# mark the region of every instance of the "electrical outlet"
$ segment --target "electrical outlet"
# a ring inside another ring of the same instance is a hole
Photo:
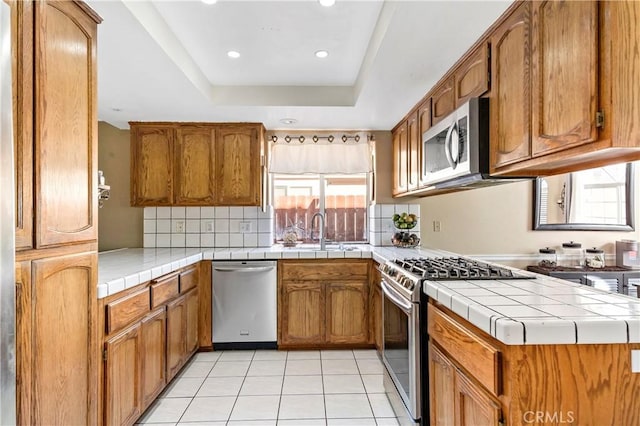
[[[184,233],[185,231],[185,221],[181,220],[179,220],[175,222],[175,232],[180,233]]]
[[[239,228],[240,232],[252,232],[251,227],[251,222],[246,221],[243,221],[239,222]]]
[[[209,233],[214,232],[214,222],[213,220],[209,220],[204,222],[204,230]]]
[[[435,221],[433,221],[433,231],[436,232],[441,232],[441,222],[437,220]]]

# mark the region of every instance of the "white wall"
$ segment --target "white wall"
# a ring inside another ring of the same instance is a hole
[[[443,195],[428,197],[420,199],[422,246],[448,250],[462,254],[524,254],[537,253],[538,249],[544,247],[557,247],[570,240],[581,242],[584,248],[597,247],[604,249],[608,253],[615,253],[615,241],[622,239],[640,239],[640,216],[638,186],[636,184],[636,209],[635,216],[636,230],[631,232],[577,231],[533,231],[532,221],[533,211],[533,182],[525,181]],[[433,221],[441,221],[441,232],[433,232]]]

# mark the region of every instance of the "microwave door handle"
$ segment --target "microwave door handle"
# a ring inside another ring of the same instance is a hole
[[[453,133],[458,124],[455,120],[454,123],[450,126],[445,139],[445,154],[447,161],[452,169],[455,169],[457,165],[456,161],[454,161],[452,153],[452,141]]]

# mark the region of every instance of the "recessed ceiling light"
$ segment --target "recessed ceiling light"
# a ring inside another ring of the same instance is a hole
[[[201,0],[203,4],[211,5],[217,3],[217,0]]]
[[[334,5],[335,4],[335,0],[318,0],[321,5],[325,7],[330,7]]]
[[[293,118],[284,118],[278,121],[282,122],[281,123],[289,125],[297,123],[298,120]]]
[[[328,51],[324,50],[320,50],[315,52],[315,56],[319,58],[326,58],[328,55],[329,54]]]
[[[227,52],[228,57],[233,58],[238,58],[240,57],[240,53],[232,50]]]

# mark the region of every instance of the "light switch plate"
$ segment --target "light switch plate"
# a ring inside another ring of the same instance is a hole
[[[205,232],[209,232],[208,233],[214,232],[214,224],[213,220],[207,220],[209,221],[205,221],[204,224]]]
[[[631,353],[631,369],[632,373],[640,373],[640,350],[632,350]]]

